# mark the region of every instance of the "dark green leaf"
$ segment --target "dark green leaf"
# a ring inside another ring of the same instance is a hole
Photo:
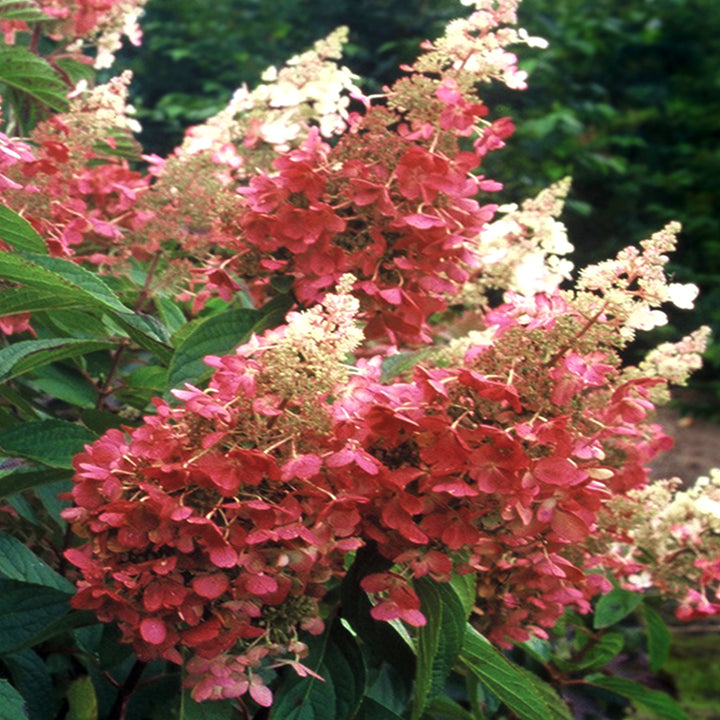
[[[10,653],[25,649],[34,638],[39,635],[58,620],[69,612],[69,594],[49,587],[0,578],[0,654]]]
[[[0,720],[28,720],[27,706],[23,698],[17,690],[11,686],[7,680],[0,679]]]
[[[79,301],[72,298],[58,298],[56,294],[50,290],[21,287],[14,287],[0,292],[0,316],[30,311],[34,312],[46,310],[50,311],[77,305]]]
[[[186,318],[180,306],[169,298],[163,295],[156,295],[153,299],[158,312],[162,321],[167,328],[171,336],[186,324]]]
[[[149,351],[164,364],[169,363],[173,353],[170,343],[169,335],[166,329],[159,320],[147,315],[127,313],[112,313],[113,318],[139,346]]]
[[[670,720],[688,720],[687,716],[677,702],[664,693],[650,689],[637,682],[624,678],[607,676],[597,673],[584,678],[585,682],[597,687],[601,687],[626,698],[652,711],[661,717]]]
[[[57,338],[20,341],[0,349],[0,381],[5,381],[28,372],[34,369],[59,360],[82,355],[99,350],[113,347],[113,342],[68,338]]]
[[[41,503],[50,517],[58,526],[63,532],[66,528],[66,522],[59,516],[62,510],[70,505],[70,501],[57,497],[61,493],[67,493],[72,489],[73,484],[70,478],[39,486],[34,488],[34,494]]]
[[[226,311],[208,318],[200,324],[178,345],[170,363],[168,373],[168,387],[177,388],[188,382],[196,384],[211,374],[211,369],[202,361],[206,355],[221,355],[230,353],[236,347],[247,340],[258,322],[263,317],[259,310],[239,309]]]
[[[416,720],[421,716],[425,707],[429,701],[443,693],[446,680],[455,663],[463,643],[467,615],[461,600],[453,588],[447,583],[437,583],[425,578],[415,581],[415,588],[421,601],[421,610],[428,622],[417,631],[417,664],[415,686],[415,695],[412,718]]]
[[[36,653],[30,650],[24,651],[5,656],[3,661],[10,673],[14,685],[26,701],[27,710],[30,720],[47,720],[51,717],[55,717],[57,710],[57,702],[51,677],[46,664]]]
[[[653,672],[658,672],[663,666],[669,655],[671,644],[671,634],[666,624],[657,612],[645,602],[643,609],[646,627],[648,642],[648,651],[650,663],[650,667]]]
[[[99,435],[104,433],[111,428],[120,428],[124,426],[133,424],[127,418],[123,418],[114,413],[92,409],[85,409],[80,414],[80,418],[85,425]]]
[[[356,716],[355,720],[402,720],[400,715],[397,714],[392,710],[372,698],[365,696],[359,710]]]
[[[87,378],[71,368],[56,364],[43,366],[33,373],[32,382],[33,386],[55,398],[63,401],[77,408],[91,409],[95,407],[98,395],[97,389]]]
[[[4,205],[0,204],[0,238],[16,250],[47,254],[47,248],[43,240],[28,221]]]
[[[642,600],[641,593],[628,591],[621,588],[615,588],[608,593],[600,598],[595,608],[594,623],[594,629],[601,629],[614,625],[635,610]]]
[[[0,531],[0,577],[37,585],[49,587],[68,593],[74,592],[74,586],[37,556],[21,542],[12,536]]]
[[[392,625],[374,619],[370,614],[372,606],[360,583],[365,576],[374,573],[388,570],[392,563],[382,557],[371,544],[358,550],[354,561],[347,573],[341,587],[341,601],[344,619],[348,621],[363,643],[371,657],[372,664],[379,665],[385,661],[399,673],[396,679],[398,685],[402,682],[409,691],[414,681],[416,659],[413,651]]]
[[[123,334],[114,329],[109,331],[107,319],[103,318],[99,312],[92,314],[87,309],[71,308],[63,308],[59,302],[58,306],[51,309],[36,313],[33,318],[35,326],[40,325],[49,331],[48,337],[69,337],[81,339],[106,340],[112,335]]]
[[[542,699],[545,706],[548,710],[550,720],[573,720],[573,716],[568,706],[551,685],[544,681],[535,674],[525,668],[517,667],[521,675],[525,677],[526,681]]]
[[[72,468],[72,457],[83,450],[85,444],[92,443],[97,437],[93,432],[80,425],[57,419],[49,419],[31,423],[23,423],[0,430],[0,451],[11,457],[25,457],[55,468]]]
[[[109,287],[94,273],[68,260],[32,253],[4,252],[0,253],[0,276],[29,287],[53,291],[61,298],[70,298],[79,300],[89,307],[100,307],[126,314],[132,313],[115,295]]]
[[[30,469],[23,468],[5,473],[0,471],[0,498],[6,497],[22,491],[43,485],[49,484],[72,476],[72,471],[67,469],[52,468],[42,469]]]
[[[598,642],[591,646],[576,663],[575,668],[584,670],[597,669],[605,665],[623,649],[624,643],[624,637],[622,633],[616,632],[608,632],[601,637]]]
[[[23,47],[17,46],[0,48],[0,82],[18,90],[53,109],[61,112],[65,110],[67,106],[66,94],[68,89],[59,78],[48,62]]]
[[[472,627],[467,625],[464,643],[460,655],[460,659],[467,669],[479,679],[494,695],[522,720],[553,720],[553,716],[547,703],[534,686],[529,686],[525,673],[508,659]]]
[[[467,710],[447,696],[442,696],[434,699],[426,709],[425,716],[434,720],[475,720],[474,716]]]
[[[362,702],[365,684],[365,670],[361,653],[352,634],[345,629],[337,620],[322,636],[310,638],[308,642],[310,654],[302,663],[321,676],[323,680],[312,677],[287,676],[276,694],[270,715],[270,720],[343,720],[354,718]]]

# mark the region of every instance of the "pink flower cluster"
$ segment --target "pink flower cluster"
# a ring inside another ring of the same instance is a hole
[[[348,271],[357,276],[356,291],[368,319],[367,338],[389,338],[393,343],[405,345],[429,340],[428,316],[445,308],[444,295],[457,289],[477,264],[470,242],[493,216],[496,205],[482,204],[475,198],[480,191],[493,192],[502,186],[474,174],[489,143],[496,147],[513,129],[509,123],[490,126],[475,142],[474,150],[461,150],[456,139],[473,132],[474,123],[488,112],[482,104],[469,102],[449,81],[439,87],[421,119],[377,107],[355,122],[351,132],[333,149],[320,140],[318,132],[312,132],[301,148],[289,151],[274,162],[275,173],[258,173],[241,192],[246,200],[237,220],[242,231],[237,240],[238,256],[259,252],[261,272],[282,274],[294,278],[294,291],[302,304],[314,303]]]
[[[318,604],[330,580],[343,577],[349,552],[372,544],[394,567],[365,577],[361,586],[374,600],[373,616],[379,620],[401,619],[416,627],[425,623],[411,580],[426,576],[447,582],[452,572],[476,576],[476,624],[500,645],[544,633],[569,606],[587,612],[590,598],[609,584],[601,575],[583,572],[598,559],[584,547],[607,500],[646,483],[645,463],[670,442],[649,419],[648,379],[621,380],[611,349],[585,346],[579,336],[585,319],[558,301],[553,317],[541,329],[515,323],[511,305],[498,309],[493,343],[470,346],[462,359],[447,366],[418,366],[407,381],[380,383],[380,358],[360,362],[352,380],[330,387],[307,347],[329,348],[339,333],[331,315],[293,316],[289,325],[239,348],[232,356],[207,358],[216,371],[206,391],[189,386],[173,393],[182,402],[174,408],[158,398],[155,414],[134,430],[112,430],[75,458],[74,506],[63,514],[87,544],[66,553],[81,572],[74,606],[94,610],[103,621],[116,620],[141,659],[161,657],[178,663],[187,649],[195,697],[266,696],[259,670],[278,663],[299,664],[303,649],[298,630],[321,631]],[[573,351],[565,349],[569,334],[579,338]]]

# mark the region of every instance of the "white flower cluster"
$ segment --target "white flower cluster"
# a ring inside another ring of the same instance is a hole
[[[98,49],[94,65],[95,69],[103,69],[111,67],[114,61],[115,53],[122,48],[122,36],[127,37],[131,44],[137,46],[141,43],[142,33],[138,22],[147,0],[122,0],[114,3],[107,16],[99,27],[94,43]]]
[[[664,268],[668,260],[667,253],[674,250],[680,226],[678,222],[671,222],[664,228],[641,243],[641,249],[630,247],[621,250],[615,258],[589,266],[580,272],[574,304],[588,317],[601,316],[611,321],[626,340],[633,339],[636,330],[649,330],[667,323],[667,315],[657,308],[668,301],[683,309],[692,308],[694,300],[698,293],[698,288],[691,284],[668,283]]]
[[[702,354],[705,350],[709,341],[711,331],[709,327],[703,326],[676,343],[664,342],[649,352],[639,366],[640,373],[644,376],[655,377],[660,377],[675,385],[685,385],[691,374],[702,366]]]
[[[707,595],[718,597],[720,545],[720,469],[712,469],[708,476],[698,478],[693,487],[683,490],[679,479],[657,481],[641,489],[632,491],[625,497],[617,497],[610,501],[601,517],[596,538],[601,545],[605,529],[611,530],[609,537],[622,536],[624,540],[611,542],[607,549],[622,564],[635,568],[639,562],[643,568],[626,576],[627,585],[633,590],[641,590],[653,585],[661,590],[666,597],[678,599],[685,603],[705,605]]]
[[[277,151],[283,151],[302,140],[306,135],[310,122],[318,123],[322,136],[328,137],[346,131],[350,93],[361,93],[355,84],[356,77],[348,68],[339,66],[336,61],[341,57],[343,45],[347,42],[348,28],[339,28],[325,38],[315,43],[312,49],[292,58],[279,70],[274,67],[268,68],[262,76],[263,83],[250,92],[245,86],[237,91],[226,108],[203,124],[190,129],[181,148],[181,152],[192,154],[210,149],[217,150],[229,143],[241,143],[251,145],[259,141],[269,144]]]
[[[558,219],[570,186],[570,179],[566,178],[541,191],[537,197],[526,200],[519,208],[515,205],[502,206],[498,209],[503,215],[488,225],[476,239],[474,250],[481,267],[480,273],[460,291],[464,304],[481,305],[487,289],[504,289],[527,297],[542,292],[553,293],[562,281],[569,278],[573,267],[572,262],[564,257],[574,249],[568,240],[566,228]]]
[[[79,122],[81,129],[92,129],[101,135],[108,134],[114,129],[122,129],[133,133],[140,132],[141,126],[133,116],[135,109],[127,103],[129,87],[132,80],[132,72],[126,69],[118,76],[111,79],[106,83],[89,89],[86,81],[80,81],[73,91],[68,95],[70,102],[70,111],[64,116],[67,121]]]
[[[526,87],[527,73],[517,68],[517,56],[505,49],[510,44],[524,44],[534,47],[547,47],[545,39],[529,36],[525,30],[512,27],[499,27],[503,25],[515,25],[517,21],[517,8],[520,0],[461,0],[462,4],[476,8],[468,18],[454,20],[448,24],[444,36],[433,42],[424,44],[426,51],[414,66],[420,72],[436,72],[442,69],[451,69],[470,75],[475,82],[497,79],[513,89],[522,89]]]

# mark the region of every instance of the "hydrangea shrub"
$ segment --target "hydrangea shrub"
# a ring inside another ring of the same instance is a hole
[[[236,717],[313,718],[332,706],[336,720],[370,717],[498,717],[503,707],[522,719],[569,718],[579,687],[631,699],[673,719],[684,715],[674,700],[602,668],[624,647],[622,633],[606,630],[645,603],[651,668],[660,669],[666,630],[653,607],[664,597],[682,620],[718,615],[717,478],[676,493],[677,481],[649,485],[647,463],[673,443],[653,418],[656,406],[699,365],[708,330],[660,346],[636,367],[623,364],[621,351],[638,333],[666,323],[663,306],[691,307],[697,288],[668,281],[664,269],[680,228],[674,223],[614,258],[572,273],[568,236],[558,219],[570,181],[562,181],[519,207],[501,204],[502,183],[483,175],[483,158],[508,143],[514,127],[509,118],[494,118],[482,99],[483,84],[494,80],[522,90],[527,79],[509,45],[544,45],[515,26],[517,0],[474,0],[468,17],[454,21],[381,96],[366,97],[350,71],[337,65],[345,32],[340,29],[280,69],[270,68],[257,89],[240,88],[224,111],[195,128],[168,158],[141,155],[127,94],[127,73],[100,86],[79,72],[84,42],[95,44],[95,66],[104,68],[122,33],[137,41],[138,2],[9,4],[0,18],[8,54],[21,36],[52,43],[38,82],[46,88],[69,84],[62,101],[44,104],[26,138],[15,137],[19,114],[42,99],[36,88],[10,97],[0,152],[0,326],[6,345],[0,350],[3,534],[0,538],[0,626],[27,612],[35,624],[0,644],[1,692],[31,720],[55,717],[65,706],[78,718],[95,703],[95,717]],[[551,684],[502,653],[513,648],[547,669]],[[30,699],[29,667],[42,679],[49,704]],[[563,660],[556,637],[572,635],[575,655]],[[125,664],[107,658],[116,638]],[[465,677],[466,691],[445,694]]]

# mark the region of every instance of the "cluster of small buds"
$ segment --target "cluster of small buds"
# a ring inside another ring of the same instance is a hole
[[[588,318],[601,317],[607,322],[612,323],[626,340],[632,340],[637,330],[649,330],[667,323],[667,315],[657,308],[664,303],[670,302],[683,309],[691,309],[699,288],[691,284],[668,283],[664,268],[668,260],[667,253],[674,250],[680,227],[679,223],[673,222],[641,243],[641,250],[631,246],[621,250],[614,259],[601,262],[583,269],[576,285],[574,303]]]
[[[629,589],[644,590],[654,586],[666,597],[678,601],[676,615],[681,621],[720,616],[720,470],[713,468],[708,476],[700,477],[692,487],[683,491],[680,479],[659,481],[610,501],[600,517],[599,531],[593,541],[600,549],[604,543],[605,565],[614,573],[622,576]]]

